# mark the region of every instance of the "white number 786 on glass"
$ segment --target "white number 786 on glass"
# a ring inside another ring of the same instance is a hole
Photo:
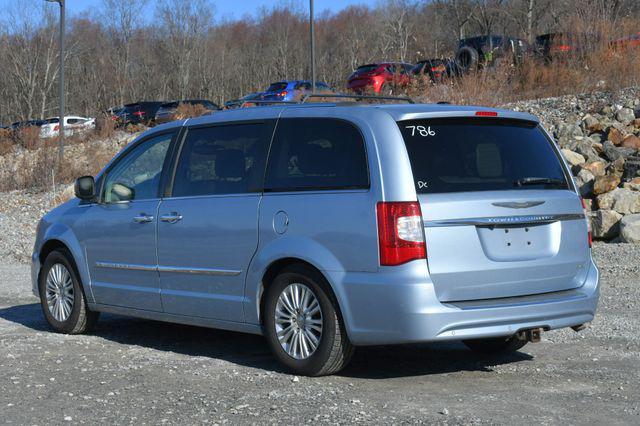
[[[411,136],[415,136],[416,132],[417,131],[421,137],[436,136],[436,132],[430,128],[430,126],[427,127],[420,125],[417,126],[405,126],[406,129],[411,129],[412,133],[411,132]]]

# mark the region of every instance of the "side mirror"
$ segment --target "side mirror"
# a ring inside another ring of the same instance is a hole
[[[95,181],[93,176],[82,176],[76,180],[74,187],[75,196],[82,200],[89,201],[94,199],[96,194],[95,187]]]

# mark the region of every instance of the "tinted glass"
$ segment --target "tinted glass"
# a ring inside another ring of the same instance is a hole
[[[281,91],[286,89],[288,85],[288,83],[284,82],[279,82],[277,83],[272,83],[268,88],[266,91],[267,92],[276,92]]]
[[[363,73],[370,72],[375,70],[380,66],[377,64],[368,64],[370,65],[365,65],[361,66],[356,69],[356,73]]]
[[[152,199],[158,197],[161,174],[173,134],[163,134],[145,141],[136,147],[117,163],[108,173],[104,183],[103,201],[107,203],[113,202]]]
[[[355,126],[347,122],[333,119],[283,119],[279,121],[270,155],[265,190],[272,191],[284,191],[330,189],[345,189],[366,188],[369,184],[367,163],[364,142],[361,134]]]
[[[190,129],[181,152],[173,188],[173,197],[257,192],[261,191],[270,133],[269,125],[260,123],[254,124],[242,124]]]
[[[434,193],[522,189],[567,189],[568,185],[560,162],[549,141],[540,128],[534,123],[501,119],[479,118],[477,119],[443,119],[403,121],[398,123],[405,141],[412,168],[416,189],[420,193]],[[549,178],[554,182],[531,184],[537,180],[531,179],[526,183],[522,184],[525,178]]]

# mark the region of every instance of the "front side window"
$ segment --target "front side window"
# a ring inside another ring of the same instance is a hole
[[[108,172],[104,184],[103,201],[108,203],[158,198],[161,173],[172,138],[172,133],[157,136],[143,142],[137,146],[123,158]]]
[[[263,178],[271,127],[264,123],[250,123],[248,124],[234,124],[190,129],[185,140],[177,167],[173,190],[173,197],[227,194],[238,194],[262,191]]]
[[[342,120],[302,118],[298,119],[280,119],[270,154],[264,191],[295,191],[333,189],[354,189],[369,188],[369,179],[364,140],[359,130],[352,124]]]

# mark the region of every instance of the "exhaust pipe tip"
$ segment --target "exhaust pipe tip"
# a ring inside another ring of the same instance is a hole
[[[542,329],[544,328],[533,328],[535,329],[524,330],[518,333],[518,338],[521,340],[533,343],[537,343],[541,341],[541,335],[544,330]]]

